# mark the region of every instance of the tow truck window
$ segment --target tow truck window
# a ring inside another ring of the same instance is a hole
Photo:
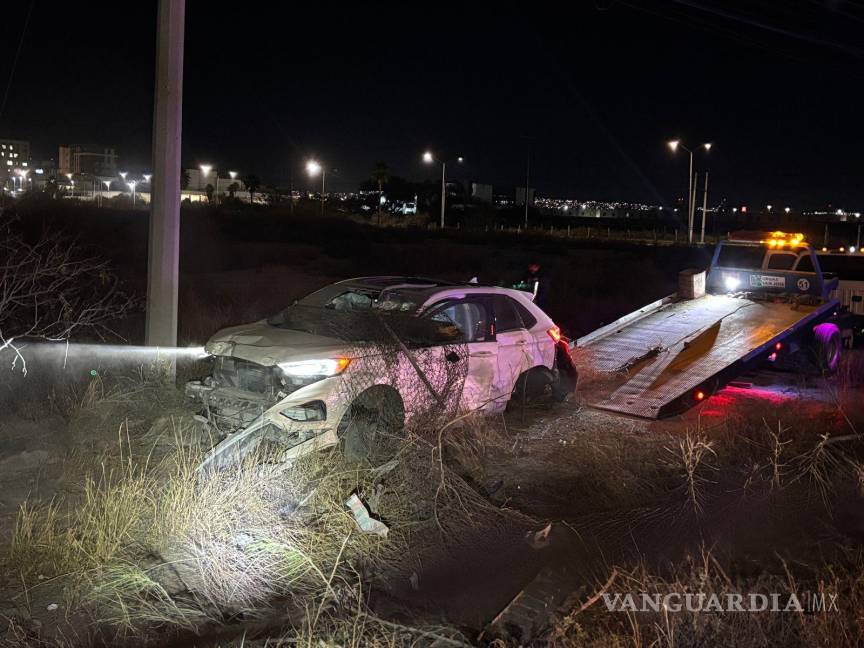
[[[791,270],[794,266],[797,259],[797,255],[793,253],[781,252],[775,252],[770,255],[768,263],[768,269],[779,270]]]
[[[761,269],[765,251],[762,247],[754,246],[736,245],[722,245],[719,255],[717,265],[721,267],[741,269]]]
[[[800,259],[796,268],[797,271],[802,272],[815,272],[812,260],[809,254],[804,254]]]
[[[435,321],[452,324],[458,329],[464,342],[481,342],[487,339],[489,317],[485,306],[481,301],[467,300],[448,300],[432,306],[425,317]]]
[[[502,333],[510,331],[519,330],[524,328],[524,324],[516,308],[514,303],[510,298],[503,295],[493,295],[492,297],[495,316],[495,329],[496,333]]]

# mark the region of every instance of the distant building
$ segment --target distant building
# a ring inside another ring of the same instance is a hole
[[[211,170],[205,175],[200,168],[190,168],[185,170],[189,178],[188,190],[206,192],[207,185],[213,186],[217,195],[229,193],[228,189],[232,184],[236,183],[238,187],[237,191],[245,191],[246,189],[244,184],[240,178],[222,177],[215,179],[215,174],[220,172]]]
[[[84,174],[103,177],[112,177],[117,175],[118,165],[118,157],[115,149],[108,147],[103,148],[93,147],[86,147],[78,145],[59,146],[58,170],[59,174]]]
[[[6,178],[12,175],[14,169],[18,168],[23,169],[29,168],[31,156],[30,145],[29,141],[9,139],[0,139],[0,177]]]

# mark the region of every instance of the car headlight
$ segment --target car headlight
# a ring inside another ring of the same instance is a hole
[[[350,358],[330,358],[326,359],[320,359],[278,363],[279,367],[286,376],[298,378],[325,377],[329,377],[334,376],[342,372],[350,363]]]

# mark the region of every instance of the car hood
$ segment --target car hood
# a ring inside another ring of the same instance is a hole
[[[272,326],[263,320],[258,322],[223,329],[212,336],[205,346],[205,351],[212,355],[231,356],[265,365],[272,366],[280,362],[346,355],[346,343],[341,340]]]

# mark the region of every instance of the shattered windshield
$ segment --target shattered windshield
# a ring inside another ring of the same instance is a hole
[[[351,342],[382,342],[390,344],[397,340],[409,346],[424,346],[448,344],[461,341],[460,330],[450,322],[415,317],[412,310],[409,314],[397,308],[384,308],[372,305],[355,308],[345,306],[347,300],[341,299],[338,306],[307,305],[304,300],[268,319],[268,325]]]
[[[302,299],[296,304],[301,305],[339,311],[368,311],[372,310],[391,311],[413,314],[421,304],[421,299],[415,292],[408,290],[390,289],[378,290],[362,287],[351,287],[337,284],[324,287]]]

